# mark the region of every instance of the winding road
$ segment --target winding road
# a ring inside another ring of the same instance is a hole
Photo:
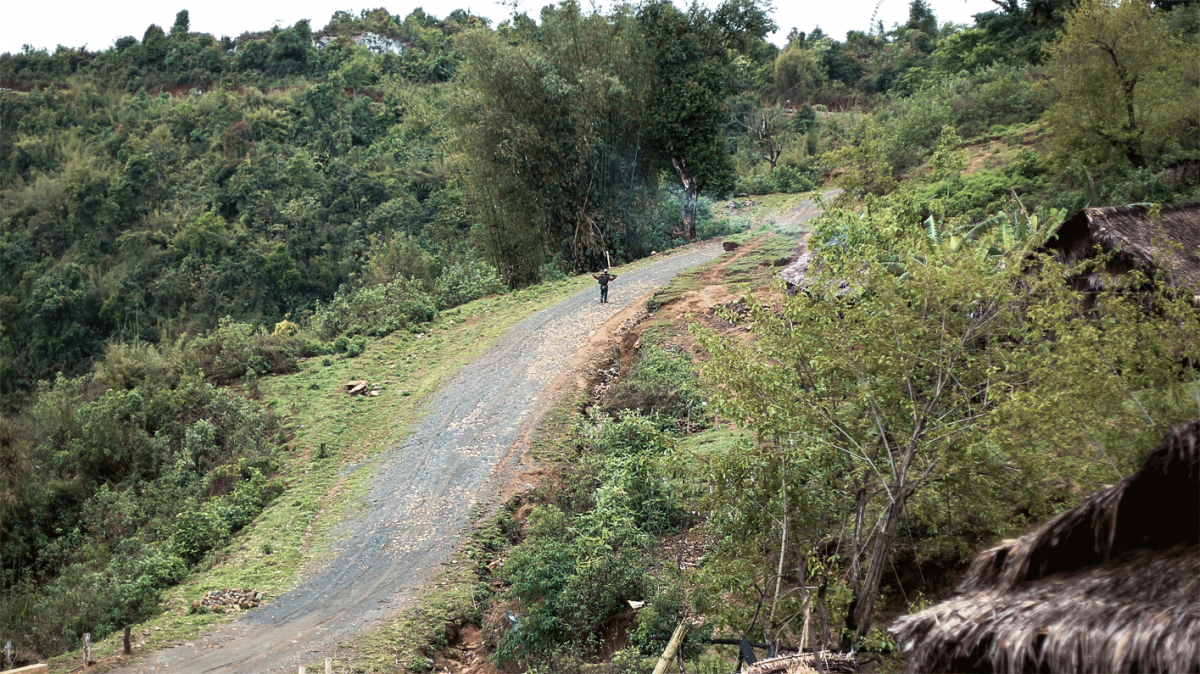
[[[131,673],[170,672],[178,674],[296,672],[298,666],[333,656],[336,646],[370,630],[401,609],[416,589],[426,583],[459,546],[474,504],[496,502],[505,483],[513,477],[521,452],[521,442],[550,395],[555,380],[567,370],[577,350],[610,318],[689,267],[711,260],[723,252],[719,242],[698,245],[623,274],[611,285],[609,303],[600,305],[594,285],[516,325],[481,357],[469,364],[428,403],[429,410],[403,444],[378,456],[364,513],[342,525],[344,534],[331,562],[270,604],[187,644],[159,652],[119,671]]]

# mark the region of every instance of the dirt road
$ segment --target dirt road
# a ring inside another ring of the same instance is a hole
[[[484,355],[466,367],[429,402],[429,411],[403,445],[378,457],[366,508],[361,516],[343,525],[343,542],[329,563],[268,605],[193,642],[159,652],[122,672],[227,673],[297,672],[297,666],[333,656],[337,645],[369,630],[400,609],[414,590],[429,580],[443,562],[457,549],[474,504],[494,502],[519,461],[518,442],[543,406],[555,379],[567,369],[575,353],[604,322],[683,270],[721,255],[721,244],[701,244],[621,275],[611,284],[608,304],[600,304],[595,285],[515,326]]]

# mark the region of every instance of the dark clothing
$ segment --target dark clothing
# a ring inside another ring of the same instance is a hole
[[[607,303],[608,285],[611,280],[615,280],[618,276],[605,273],[598,275],[593,274],[593,277],[599,281],[600,289],[601,303]]]

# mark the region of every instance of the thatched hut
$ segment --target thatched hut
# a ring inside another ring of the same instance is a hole
[[[1054,254],[1062,263],[1073,264],[1095,257],[1097,250],[1109,256],[1106,263],[1075,279],[1077,290],[1100,290],[1104,285],[1106,276],[1117,277],[1136,269],[1150,277],[1177,286],[1200,287],[1200,201],[1162,205],[1155,214],[1148,204],[1083,209],[1067,218],[1043,249]]]
[[[1200,672],[1200,425],[1198,421],[1176,429],[1136,473],[1085,498],[1078,506],[1057,516],[1023,538],[1007,541],[979,555],[954,598],[913,615],[900,618],[890,629],[908,656],[909,672]]]

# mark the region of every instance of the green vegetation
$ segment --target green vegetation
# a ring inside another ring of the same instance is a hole
[[[0,495],[0,625],[26,649],[49,656],[159,614],[165,641],[224,618],[178,611],[207,588],[251,584],[273,596],[291,584],[368,476],[352,468],[401,436],[422,398],[516,318],[581,286],[576,273],[639,259],[696,237],[730,234],[746,248],[719,275],[754,292],[689,335],[657,311],[713,280],[689,273],[653,298],[654,322],[607,395],[544,442],[560,482],[534,491],[527,522],[512,509],[485,520],[446,595],[397,630],[423,636],[402,646],[367,645],[420,669],[450,622],[481,624],[500,664],[564,672],[606,652],[614,633],[629,636],[621,667],[653,652],[684,615],[705,616],[684,657],[700,663],[705,631],[796,644],[811,637],[824,646],[886,647],[880,620],[914,602],[901,578],[908,565],[956,566],[978,546],[1069,505],[1076,494],[1125,473],[1159,430],[1195,413],[1195,310],[1161,287],[1136,298],[1111,288],[1085,314],[1061,281],[1067,271],[1034,252],[1070,208],[1200,198],[1200,6],[1192,2],[1004,0],[969,26],[941,25],[923,0],[913,0],[906,23],[835,37],[794,32],[781,49],[765,41],[772,17],[754,0],[730,0],[710,9],[653,1],[603,12],[568,1],[493,26],[461,9],[447,17],[340,12],[318,31],[305,22],[225,39],[191,31],[188,11],[97,53],[73,48],[0,55]],[[827,182],[845,190],[812,229],[806,292],[784,297],[763,286],[797,246],[798,229],[768,222]],[[691,567],[664,560],[662,550],[692,536],[713,542]],[[333,395],[349,378],[377,382],[387,395],[372,400]],[[367,32],[389,42],[373,51],[355,41]],[[629,598],[648,602],[623,628]],[[497,622],[502,608],[520,619],[519,631]]]

